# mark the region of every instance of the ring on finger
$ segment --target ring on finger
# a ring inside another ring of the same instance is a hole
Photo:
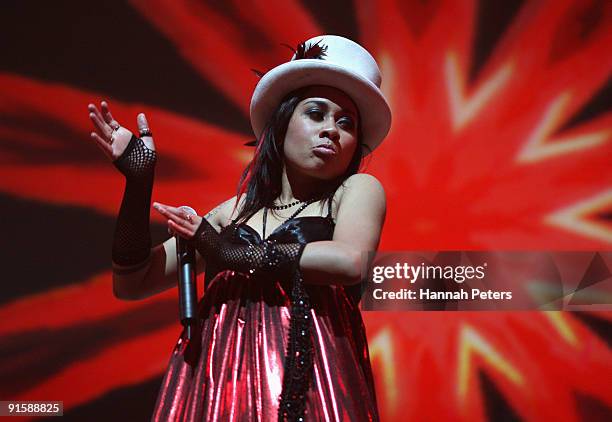
[[[144,127],[139,129],[139,133],[140,137],[146,137],[144,136],[152,137],[152,133],[148,127]]]
[[[117,129],[114,129],[111,134],[109,142],[112,145],[113,144],[115,140],[116,130]]]
[[[121,127],[117,121],[113,121],[108,124],[113,128],[113,131],[115,131],[119,129]]]
[[[190,223],[192,222],[192,218],[191,214],[185,214],[185,215],[184,219],[190,222]]]

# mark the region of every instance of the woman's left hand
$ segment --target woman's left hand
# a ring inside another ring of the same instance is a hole
[[[179,208],[166,205],[156,202],[153,203],[153,208],[169,220],[167,221],[168,227],[168,232],[172,235],[177,234],[184,238],[189,239],[193,238],[202,221],[202,217],[192,214],[190,214],[184,210]]]

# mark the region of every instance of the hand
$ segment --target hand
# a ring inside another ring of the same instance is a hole
[[[172,236],[177,234],[186,239],[191,239],[195,234],[202,221],[202,217],[196,215],[190,214],[183,210],[178,208],[169,206],[156,202],[153,203],[153,208],[168,219],[168,231]]]
[[[120,125],[112,116],[107,103],[104,101],[101,102],[101,111],[93,104],[88,104],[89,116],[97,132],[91,132],[91,137],[111,161],[115,161],[125,150],[132,136],[132,132]],[[144,113],[140,113],[137,117],[137,124],[139,133],[145,130],[151,131]],[[149,149],[155,150],[155,145],[151,136],[140,137]]]

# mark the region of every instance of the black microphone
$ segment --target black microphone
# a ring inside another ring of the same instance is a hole
[[[181,323],[186,329],[187,338],[191,340],[197,325],[197,294],[196,271],[195,248],[191,242],[177,234],[175,236],[176,242],[178,283],[179,293],[179,310]],[[191,215],[197,215],[196,211],[190,207],[181,205],[180,209]]]

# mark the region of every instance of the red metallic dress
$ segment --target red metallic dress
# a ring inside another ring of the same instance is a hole
[[[239,272],[218,269],[207,263],[205,294],[199,304],[201,338],[190,345],[183,331],[174,349],[157,400],[152,418],[156,421],[276,421],[282,387],[290,319],[290,284],[287,280],[255,279]],[[377,405],[364,327],[358,306],[360,286],[324,285],[306,285],[311,307],[313,372],[306,396],[305,421],[378,421]],[[301,242],[305,243],[333,239],[334,225],[330,208],[327,216],[292,217],[271,233],[268,239],[282,243]],[[230,236],[230,242],[242,245],[263,243],[259,234],[247,224],[234,222],[221,230],[221,236]]]

